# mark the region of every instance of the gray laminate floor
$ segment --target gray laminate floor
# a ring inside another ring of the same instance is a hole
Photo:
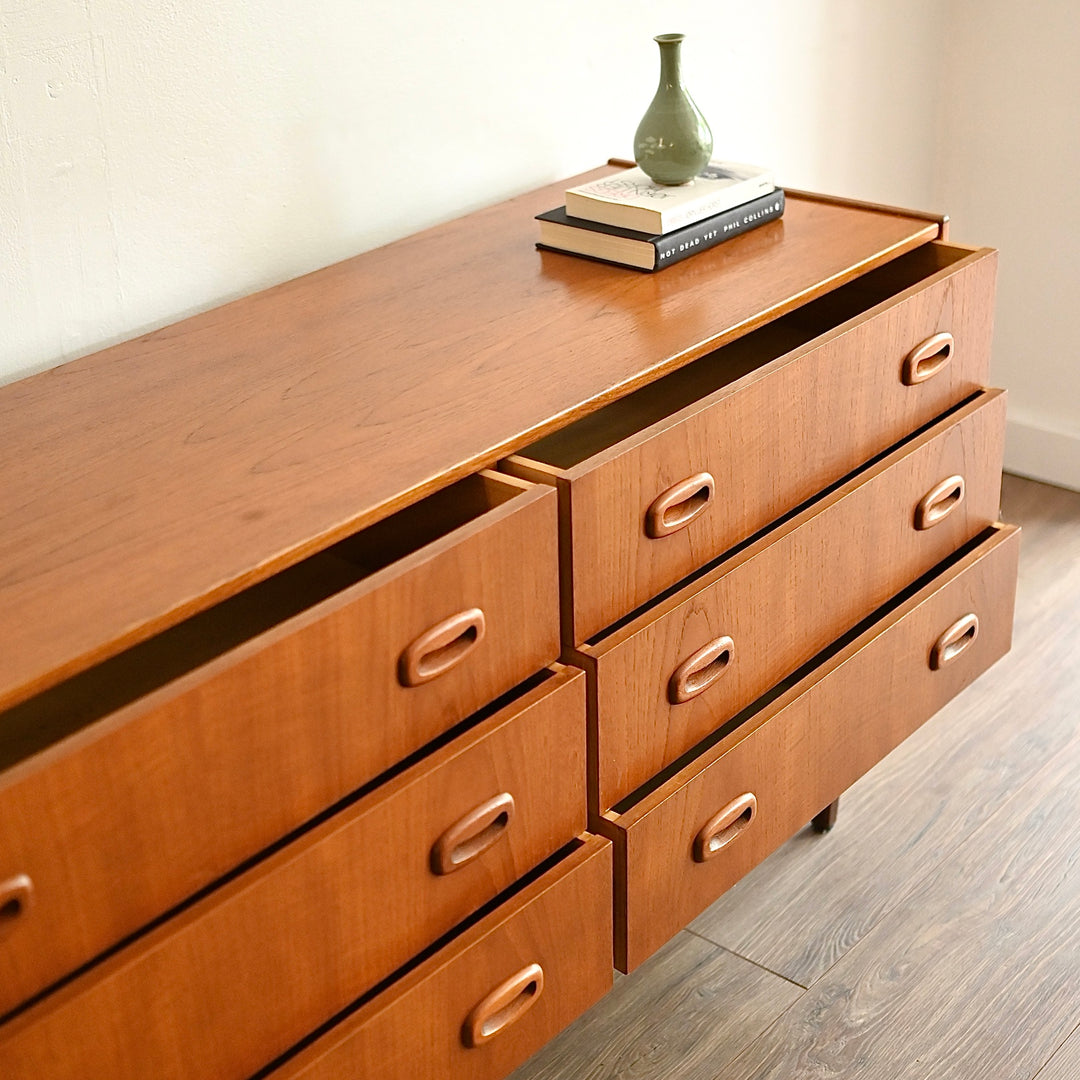
[[[1080,494],[1006,476],[1002,519],[1024,526],[1013,651],[843,796],[837,827],[823,838],[804,829],[631,976],[618,977],[613,992],[515,1073],[512,1080],[692,1078],[696,1080],[847,1080],[1080,1080]]]

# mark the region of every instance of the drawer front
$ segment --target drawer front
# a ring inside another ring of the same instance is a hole
[[[0,1030],[0,1076],[15,1077],[246,1077],[339,1011],[575,837],[584,827],[585,744],[584,677],[564,667],[519,702],[490,718],[65,987]]]
[[[580,656],[596,680],[597,809],[615,805],[874,610],[997,518],[1006,404],[1002,392],[990,392],[979,397],[698,580]],[[917,528],[918,506],[927,506],[933,525]],[[957,499],[954,478],[963,478],[963,497]]]
[[[477,520],[15,766],[0,776],[0,882],[21,875],[32,881],[32,901],[0,942],[0,1012],[8,1009],[133,931],[364,784],[483,705],[555,659],[558,653],[555,496],[547,489],[518,490],[512,498]],[[399,679],[402,654],[440,620],[472,608],[485,613],[484,638],[445,674],[412,687]]]
[[[271,1080],[337,1080],[342,1077],[377,1077],[381,1080],[500,1080],[611,989],[611,849],[608,841],[592,836],[575,854],[389,988],[274,1073]]]
[[[580,644],[643,603],[968,396],[987,382],[996,254],[980,250],[932,276],[928,280],[743,377],[665,420],[567,470],[530,470],[527,449],[506,467],[535,479],[547,479],[562,486],[571,533],[564,555],[572,564],[573,600],[563,632],[567,644]],[[738,342],[720,362],[747,368],[753,361]],[[921,346],[926,355],[912,375],[907,370]]]
[[[616,963],[629,972],[819,812],[1005,652],[1010,646],[1019,542],[1016,528],[1001,527],[987,540],[748,723],[749,734],[738,730],[622,816],[608,814],[602,828],[616,840]],[[950,630],[961,626],[970,615],[977,619],[977,634],[943,642]]]

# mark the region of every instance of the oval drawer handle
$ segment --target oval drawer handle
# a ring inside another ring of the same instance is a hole
[[[943,480],[932,488],[917,504],[914,517],[914,527],[918,530],[926,530],[938,524],[962,503],[965,493],[965,483],[962,476],[954,475]]]
[[[33,900],[33,883],[27,874],[17,874],[0,882],[0,938],[13,929],[29,909]]]
[[[671,675],[668,686],[668,699],[671,704],[682,704],[701,694],[726,673],[733,659],[734,644],[731,636],[721,636],[711,641],[682,662]]]
[[[690,477],[669,488],[655,499],[646,511],[645,528],[647,536],[651,538],[662,538],[685,528],[705,511],[712,499],[715,489],[715,480],[709,472],[701,472]]]
[[[438,875],[448,874],[469,863],[489,848],[503,835],[513,819],[515,808],[513,796],[506,791],[487,800],[467,813],[444,832],[432,846],[430,863],[432,871]]]
[[[757,812],[757,799],[753,793],[747,792],[732,801],[706,822],[695,838],[693,846],[693,857],[696,862],[704,862],[712,858],[741,835],[754,822]]]
[[[979,620],[976,614],[969,613],[956,621],[941,634],[931,649],[929,660],[929,665],[932,670],[938,670],[954,660],[977,640],[979,629]]]
[[[461,1035],[463,1044],[469,1048],[479,1047],[493,1038],[522,1017],[538,1000],[544,988],[544,971],[538,963],[531,963],[495,988],[472,1009],[464,1023]]]
[[[445,674],[464,660],[469,653],[483,640],[486,630],[485,616],[480,608],[471,608],[444,619],[415,639],[400,655],[398,675],[400,683],[408,688],[418,686]]]
[[[931,336],[913,349],[905,358],[902,369],[902,380],[906,386],[914,386],[931,378],[945,368],[951,359],[955,348],[954,336],[947,332],[941,332]]]

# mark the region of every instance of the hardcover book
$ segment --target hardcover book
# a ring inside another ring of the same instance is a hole
[[[668,186],[656,184],[638,167],[566,190],[566,211],[570,216],[654,235],[660,235],[740,205],[773,190],[774,180],[771,172],[756,166],[716,161],[708,164],[695,179],[684,185]]]
[[[774,189],[768,193],[739,206],[666,234],[649,234],[576,218],[567,214],[564,206],[536,216],[540,226],[539,248],[560,251],[648,271],[662,269],[732,238],[781,217],[784,209],[785,197],[782,189]]]

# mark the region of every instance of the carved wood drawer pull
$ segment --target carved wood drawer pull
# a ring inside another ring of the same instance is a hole
[[[931,336],[913,349],[905,358],[902,369],[902,380],[905,385],[913,386],[928,380],[946,367],[952,357],[955,346],[953,335],[947,332],[942,332]]]
[[[715,483],[711,473],[701,472],[681,481],[658,496],[649,507],[646,514],[645,531],[650,538],[662,538],[685,528],[705,511],[714,496]]]
[[[929,665],[932,670],[938,670],[954,660],[976,640],[979,632],[979,621],[976,614],[969,613],[958,620],[945,630],[937,640],[930,652]]]
[[[438,875],[449,874],[472,861],[489,848],[504,835],[514,816],[515,806],[513,796],[506,791],[485,801],[466,814],[446,830],[433,845],[431,852],[431,870]]]
[[[18,874],[0,882],[0,937],[4,936],[10,931],[14,929],[30,907],[33,899],[33,885],[31,880],[26,874]]]
[[[741,835],[754,821],[757,811],[757,799],[753,793],[748,792],[740,796],[727,805],[705,823],[695,838],[693,846],[693,857],[696,862],[704,862],[712,858]]]
[[[726,673],[733,659],[734,644],[730,636],[721,636],[711,641],[682,662],[673,672],[668,685],[668,698],[671,705],[684,703],[701,694]]]
[[[420,635],[404,650],[399,659],[398,672],[399,682],[406,687],[418,686],[445,674],[462,662],[471,651],[484,639],[486,629],[484,612],[478,608],[471,608],[444,619]]]
[[[461,1034],[463,1044],[469,1048],[479,1047],[493,1038],[522,1017],[540,997],[544,987],[544,971],[538,963],[532,963],[499,985],[473,1008],[464,1022]]]
[[[926,530],[938,524],[962,503],[965,493],[965,483],[962,476],[954,475],[943,480],[932,488],[917,504],[914,517],[914,527],[918,530]]]

